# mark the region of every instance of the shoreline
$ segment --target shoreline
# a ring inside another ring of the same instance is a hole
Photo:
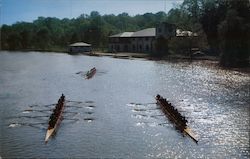
[[[36,52],[45,53],[45,52],[52,53],[59,53],[73,55],[73,56],[76,55],[95,56],[102,57],[104,56],[121,59],[126,59],[130,60],[137,59],[142,59],[156,61],[161,61],[159,60],[170,62],[189,62],[190,64],[193,63],[203,63],[206,65],[217,67],[228,70],[242,71],[245,72],[250,73],[250,67],[245,67],[241,68],[235,67],[221,67],[219,64],[219,57],[213,56],[200,56],[194,57],[191,59],[190,57],[181,55],[170,55],[159,58],[160,57],[154,57],[147,53],[135,53],[127,52],[111,53],[101,52],[97,51],[82,53],[71,54],[67,52],[56,50],[58,51],[52,50],[41,50],[37,49],[31,50],[33,49],[29,49],[27,50],[2,50],[0,51],[17,52],[32,52],[32,51]]]
[[[211,56],[206,56],[194,57],[191,59],[190,57],[181,55],[171,55],[160,57],[161,58],[152,56],[150,54],[146,53],[137,53],[125,52],[113,53],[95,52],[91,52],[89,53],[81,53],[77,54],[79,55],[83,54],[81,55],[96,56],[107,56],[117,58],[126,59],[130,59],[143,58],[148,60],[152,60],[159,61],[157,60],[175,61],[188,61],[186,62],[195,61],[204,61],[202,60],[209,61],[214,61],[219,62],[219,57]],[[68,54],[70,54],[69,52]]]
[[[142,58],[150,60],[164,60],[185,61],[189,61],[191,60],[189,56],[177,55],[179,54],[173,55],[174,54],[161,57],[155,57],[150,55],[152,54],[148,53],[143,53],[125,52],[120,52],[114,53],[97,51],[78,53],[70,53],[66,51],[68,50],[62,49],[24,49],[22,50],[2,50],[0,51],[19,52],[30,52],[34,51],[35,52],[39,52],[44,53],[42,52],[55,53],[62,53],[72,55],[79,55],[98,56],[107,56],[116,58],[127,59]],[[219,61],[219,58],[214,56],[201,56],[199,57],[193,57],[192,60],[202,60]]]

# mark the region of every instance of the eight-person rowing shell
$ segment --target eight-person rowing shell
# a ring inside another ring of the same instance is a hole
[[[179,113],[177,109],[172,106],[172,104],[158,94],[155,98],[157,102],[157,103],[161,108],[163,112],[169,119],[171,121],[175,124],[175,127],[183,133],[187,134],[189,136],[197,143],[198,141],[193,134],[190,128],[187,127],[187,122],[186,118]]]
[[[65,105],[65,96],[62,94],[58,101],[58,103],[57,103],[55,108],[54,108],[53,112],[50,117],[49,120],[48,127],[45,138],[45,142],[47,142],[49,140],[50,136],[54,135],[53,134],[56,130],[60,123],[62,119],[62,116]]]

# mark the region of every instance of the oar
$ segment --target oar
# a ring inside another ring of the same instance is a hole
[[[74,74],[80,74],[84,72],[82,71],[80,71]]]
[[[168,123],[164,122],[166,123],[161,123],[157,124],[162,126],[163,125],[170,124]]]
[[[36,104],[35,105],[31,105],[28,107],[35,107],[39,105]]]
[[[68,105],[66,105],[66,107],[70,107],[79,108],[83,108],[83,105],[82,107],[80,106]]]
[[[15,117],[11,117],[14,118],[37,118],[48,117],[50,116],[19,116]]]
[[[36,104],[32,105],[27,106],[30,107],[32,107],[30,108],[35,107],[47,107],[57,105],[53,103],[54,104],[41,105]]]
[[[80,103],[79,104],[84,102],[80,101],[76,101],[70,100],[66,100],[66,104],[68,102]]]
[[[133,110],[137,112],[148,111],[154,110],[158,110],[159,108],[146,109],[142,108],[134,108]]]
[[[64,111],[64,114],[68,113],[73,114],[78,114],[78,112],[74,112]]]
[[[13,123],[7,126],[9,127],[22,126],[28,126],[41,129],[41,128],[42,127],[35,126],[38,125],[43,125],[48,123]],[[47,129],[44,127],[43,126],[42,129]],[[10,126],[13,125],[15,126]]]
[[[134,102],[128,104],[135,105],[146,105],[157,104],[155,102],[149,103],[132,103]]]
[[[26,112],[47,112],[53,110],[51,109],[45,110],[41,110],[31,109],[27,109],[23,111]]]
[[[94,118],[84,118],[84,121],[86,121],[90,122],[94,120]]]
[[[153,117],[162,116],[166,116],[161,114],[159,115],[152,115],[149,117]]]
[[[79,121],[79,119],[75,119],[67,118],[63,117],[63,120],[70,120],[75,121]]]
[[[42,105],[46,107],[49,106],[55,106],[57,104],[55,103],[51,104],[45,105]]]

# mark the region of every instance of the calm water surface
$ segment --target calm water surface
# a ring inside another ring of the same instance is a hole
[[[74,56],[64,54],[42,53],[35,52],[25,53],[18,52],[14,53],[0,52],[0,59],[0,152],[0,156],[4,158],[21,157],[21,158],[42,157],[50,158],[55,157],[59,158],[66,157],[81,158],[85,157],[138,158],[250,158],[249,133],[250,129],[249,110],[250,100],[249,96],[250,88],[250,74],[234,71],[224,70],[213,67],[204,66],[199,63],[194,64],[180,63],[172,63],[161,61],[129,60],[104,57]],[[188,125],[197,136],[199,141],[198,145],[187,137],[183,137],[162,114],[155,103],[154,97],[157,93],[161,94],[177,107],[180,112],[188,118]],[[49,116],[53,107],[52,103],[56,103],[62,92],[68,101],[66,105],[65,116],[56,135],[45,145],[44,140]],[[88,80],[84,79],[83,74],[93,67],[97,67],[97,73],[93,78]]]

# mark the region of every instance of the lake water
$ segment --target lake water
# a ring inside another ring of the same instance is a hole
[[[173,63],[163,61],[131,60],[106,57],[74,56],[59,53],[19,52],[11,53],[1,51],[0,56],[0,152],[0,156],[4,158],[18,157],[23,158],[63,158],[67,157],[78,158],[88,157],[95,158],[230,158],[250,158],[250,147],[249,143],[250,135],[250,112],[250,73],[222,69],[215,67],[209,67],[201,62],[196,62],[191,64],[183,62]],[[196,135],[199,141],[197,145],[188,137],[183,135],[174,128],[155,103],[154,95],[160,94],[168,99],[189,120],[188,125]],[[53,107],[52,103],[56,103],[62,93],[66,95],[67,102],[63,120],[56,134],[45,145],[44,140],[49,116]],[[97,72],[90,80],[84,79],[84,73],[93,67],[97,67]]]

